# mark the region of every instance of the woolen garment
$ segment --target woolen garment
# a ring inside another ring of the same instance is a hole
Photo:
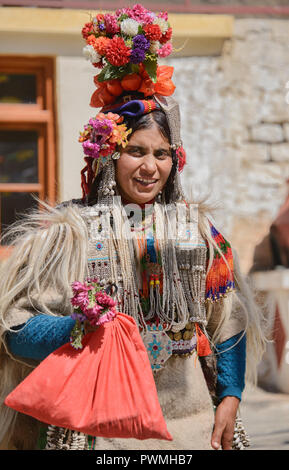
[[[210,439],[214,418],[214,412],[211,398],[200,364],[191,357],[171,357],[164,368],[156,374],[155,379],[159,400],[169,431],[173,437],[173,443],[166,443],[155,440],[141,442],[132,440],[98,439],[97,444],[98,448],[129,449],[210,449]],[[7,395],[33,368],[39,364],[39,360],[14,356],[7,346],[5,340],[6,335],[9,328],[16,328],[26,323],[30,319],[42,313],[44,304],[52,312],[51,316],[65,317],[72,313],[70,285],[60,287],[51,281],[51,287],[44,289],[40,292],[30,289],[29,297],[25,289],[18,294],[5,314],[5,319],[1,319],[2,348],[1,353],[1,368],[7,375],[11,370],[11,379],[7,388],[8,381],[1,383],[2,396]],[[78,248],[67,252],[69,256],[76,258],[75,269],[87,260],[87,241],[91,237],[82,216],[84,208],[64,207],[53,213],[45,225],[45,234],[36,230],[31,231],[27,237],[17,248],[11,256],[17,256],[19,260],[23,262],[23,270],[27,261],[26,254],[33,250],[35,260],[43,254],[43,246],[36,244],[37,238],[53,238],[56,245],[63,255],[66,251],[66,245],[73,239]],[[20,414],[15,419],[15,415],[11,415],[11,425],[15,422],[14,430],[7,444],[8,448],[33,449],[37,441],[38,423]],[[244,330],[245,323],[242,310],[239,305],[236,294],[232,292],[230,302],[231,313],[228,320],[222,328],[221,343]],[[207,323],[207,330],[211,337],[220,322],[223,300],[214,305]],[[62,273],[68,279],[75,280],[79,278],[68,266],[69,273]],[[7,410],[2,406],[3,422],[8,422]],[[64,236],[69,229],[69,236]]]

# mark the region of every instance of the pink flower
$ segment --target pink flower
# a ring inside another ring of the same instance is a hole
[[[95,294],[95,298],[96,302],[97,302],[103,306],[106,307],[112,308],[116,306],[116,302],[108,295],[104,292],[98,292]]]
[[[77,281],[75,281],[72,285],[73,296],[71,300],[71,304],[75,307],[80,309],[83,310],[86,308],[89,303],[88,291],[92,290],[91,289],[91,286],[87,285],[86,283],[82,283]]]
[[[160,12],[157,16],[157,17],[165,19],[167,22],[168,20],[168,13],[166,12]]]
[[[99,157],[100,145],[97,143],[92,142],[88,141],[86,141],[82,143],[83,150],[85,155],[89,156],[93,158],[97,158]]]
[[[104,21],[106,29],[106,33],[109,34],[113,35],[119,32],[120,31],[119,24],[118,24],[116,16],[111,14],[105,14],[104,17]]]
[[[107,313],[100,316],[98,321],[97,324],[100,325],[110,321],[114,318],[117,314],[115,310],[109,310]]]
[[[83,283],[76,281],[74,283],[73,281],[72,288],[74,293],[75,291],[75,293],[80,291],[84,289],[85,287],[85,285]]]
[[[78,281],[76,281],[72,283],[72,289],[74,294],[78,294],[80,292],[89,292],[87,291],[91,290],[91,286],[87,285],[86,283],[82,283]]]
[[[71,304],[75,307],[79,307],[81,310],[85,310],[89,303],[88,292],[86,291],[80,291],[74,295],[71,300]]]
[[[87,319],[92,326],[96,326],[98,323],[99,317],[103,310],[103,307],[97,304],[96,304],[91,308],[86,308],[85,313]]]
[[[77,281],[72,284],[73,296],[71,299],[71,303],[74,308],[74,312],[71,316],[76,320],[83,322],[88,321],[93,326],[98,326],[113,319],[117,314],[115,307],[117,304],[104,290],[98,290],[100,286],[97,279],[87,279],[87,282],[82,283]]]
[[[116,11],[116,16],[119,17],[122,15],[128,15],[130,18],[131,14],[131,9],[129,8],[124,8],[126,7],[119,9]]]
[[[140,23],[145,24],[150,24],[153,22],[154,18],[154,14],[141,5],[139,4],[135,4],[131,9],[130,14],[129,16]]]
[[[158,55],[158,56],[163,58],[166,57],[172,53],[172,44],[170,43],[166,43],[157,51]]]

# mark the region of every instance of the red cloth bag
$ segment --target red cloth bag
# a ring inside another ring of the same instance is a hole
[[[68,343],[59,348],[42,361],[6,398],[5,404],[22,413],[27,414],[43,422],[85,433],[94,436],[114,438],[160,439],[173,440],[167,429],[158,399],[156,388],[147,352],[134,319],[119,312],[112,321],[102,324],[96,331],[86,334],[82,341],[83,349],[76,350]]]

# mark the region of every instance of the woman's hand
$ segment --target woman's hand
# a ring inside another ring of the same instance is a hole
[[[232,445],[236,416],[239,404],[239,398],[231,396],[225,396],[216,409],[214,427],[211,440],[211,444],[213,449],[218,450],[221,446],[223,450],[232,450]]]

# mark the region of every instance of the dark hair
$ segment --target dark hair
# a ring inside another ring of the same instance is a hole
[[[137,118],[134,117],[132,118],[125,116],[124,121],[128,128],[132,129],[130,137],[134,134],[133,133],[139,130],[151,128],[155,122],[163,136],[168,139],[171,143],[169,126],[165,114],[161,109],[156,109],[150,113],[141,116]],[[175,176],[177,168],[176,154],[175,150],[172,150],[172,157],[173,163],[171,171],[166,184],[164,188],[164,198],[166,203],[170,202],[171,189]],[[97,192],[97,188],[102,178],[102,170],[96,177],[92,185],[88,201],[90,204],[94,204],[96,202]]]
[[[142,129],[147,129],[152,127],[154,123],[157,124],[158,127],[163,136],[170,142],[170,131],[166,117],[164,112],[160,109],[156,109],[150,113],[142,115],[138,118],[131,118],[125,117],[124,120],[128,128],[132,129],[132,132],[130,136],[135,132]]]

